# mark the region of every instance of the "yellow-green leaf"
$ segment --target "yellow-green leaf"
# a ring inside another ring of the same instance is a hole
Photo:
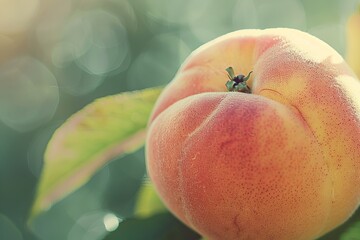
[[[358,221],[354,223],[352,223],[352,225],[342,234],[340,239],[343,240],[360,240],[360,222]]]
[[[357,10],[348,18],[346,26],[346,37],[347,41],[346,48],[347,46],[346,56],[346,60],[357,76],[359,79],[360,77],[360,5],[359,5]]]
[[[142,186],[139,191],[135,209],[135,216],[140,218],[144,218],[149,217],[156,214],[166,212],[168,211],[156,192],[153,185],[149,182],[145,182]]]
[[[116,95],[101,98],[90,104],[68,119],[54,134],[48,144],[44,158],[44,167],[30,215],[29,222],[38,214],[47,209],[53,204],[88,181],[95,172],[115,157],[134,151],[143,145],[146,133],[146,127],[150,113],[156,100],[162,89],[160,88],[153,88],[140,91],[123,93]]]

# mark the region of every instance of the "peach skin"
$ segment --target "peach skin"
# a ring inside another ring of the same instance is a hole
[[[202,46],[191,54],[180,68],[172,82],[164,90],[158,100],[149,123],[149,128],[146,144],[146,154],[148,173],[164,203],[179,219],[209,240],[271,239],[278,240],[305,240],[314,239],[337,227],[349,218],[358,206],[360,198],[360,82],[338,53],[319,39],[297,30],[287,29],[268,29],[264,30],[243,30],[227,34]]]

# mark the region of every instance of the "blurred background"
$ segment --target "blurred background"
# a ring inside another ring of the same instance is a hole
[[[224,1],[210,0],[5,0],[0,0],[0,240],[83,240],[100,240],[120,225],[122,220],[133,216],[136,195],[145,175],[144,152],[140,150],[105,166],[84,186],[60,202],[36,221],[32,229],[27,228],[26,223],[28,212],[31,206],[42,167],[44,149],[54,130],[63,123],[66,118],[97,98],[121,92],[168,84],[185,58],[197,47],[218,36],[235,30],[249,28],[290,27],[306,31],[324,40],[344,56],[345,52],[345,24],[348,17],[356,8],[360,0],[230,0]]]

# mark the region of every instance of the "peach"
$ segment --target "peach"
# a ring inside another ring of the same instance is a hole
[[[358,206],[360,198],[360,83],[341,56],[324,42],[308,34],[293,29],[268,29],[264,30],[243,30],[227,34],[202,46],[191,54],[180,68],[172,82],[163,91],[153,111],[146,142],[146,153],[148,173],[164,203],[183,222],[210,240],[265,239],[315,239],[345,222]],[[235,91],[230,93],[226,87],[228,76],[227,67],[233,67],[236,75],[252,73],[246,83],[250,93]]]

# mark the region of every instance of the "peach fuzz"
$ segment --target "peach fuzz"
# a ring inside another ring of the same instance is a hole
[[[358,206],[360,197],[360,82],[339,54],[325,43],[310,35],[297,30],[287,29],[267,29],[263,30],[242,30],[222,36],[202,46],[191,54],[180,68],[172,82],[164,90],[158,100],[150,120],[146,148],[148,173],[160,196],[169,209],[183,222],[210,240],[267,239],[285,240],[314,239],[328,232],[346,221]],[[232,66],[236,74],[253,72],[248,82],[252,93],[228,92],[225,86],[228,77],[225,69]]]

